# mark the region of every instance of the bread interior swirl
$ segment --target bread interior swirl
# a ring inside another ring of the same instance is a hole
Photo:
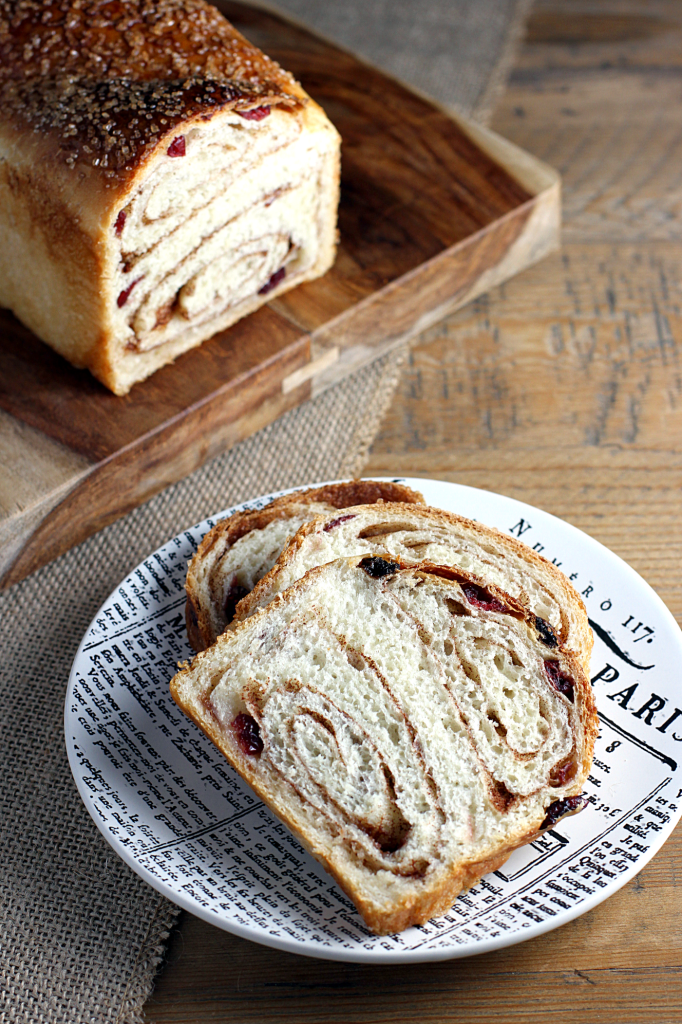
[[[333,510],[331,506],[319,502],[287,504],[284,514],[274,517],[227,545],[213,544],[203,558],[196,559],[193,564],[192,579],[195,590],[202,588],[202,606],[210,619],[212,639],[222,633],[231,619],[239,596],[250,592],[256,584],[272,567],[283,549],[303,524],[318,515]]]
[[[593,739],[591,694],[578,662],[561,652],[549,651],[520,606],[504,594],[501,612],[472,605],[465,592],[467,577],[444,579],[431,568],[402,568],[381,579],[372,578],[355,560],[340,560],[316,569],[261,612],[221,638],[172,682],[175,699],[194,718],[273,809],[291,825],[355,901],[370,926],[379,932],[394,930],[446,911],[462,887],[470,867],[507,853],[537,833],[551,804],[580,791],[590,761]],[[245,753],[236,728],[243,721],[253,722],[263,746],[259,753]],[[545,667],[549,658],[574,685],[569,695],[557,691]]]
[[[244,305],[285,280],[287,285],[315,267],[323,243],[325,216],[323,178],[329,175],[329,147],[320,146],[321,132],[304,132],[302,119],[286,110],[274,108],[262,121],[248,120],[234,112],[210,122],[196,124],[181,136],[180,155],[173,155],[173,142],[155,163],[121,210],[115,237],[120,250],[116,284],[118,329],[128,349],[141,354],[173,341],[188,331]]]
[[[436,509],[406,505],[398,503],[350,508],[342,521],[330,513],[304,525],[290,545],[282,553],[270,573],[236,606],[235,619],[240,622],[304,575],[312,567],[341,557],[358,555],[367,552],[406,562],[425,562],[452,566],[490,581],[510,594],[528,610],[548,623],[557,640],[579,656],[585,668],[589,666],[592,639],[581,599],[564,575],[552,564],[513,538],[470,520]]]
[[[361,502],[371,504],[400,501],[407,504],[423,503],[423,496],[402,484],[387,481],[353,480],[311,488],[276,498],[262,509],[238,512],[215,525],[204,538],[188,567],[186,586],[188,596],[187,619],[190,641],[197,651],[211,645],[232,620],[238,601],[255,587],[256,583],[272,569],[282,551],[302,525],[321,515],[331,514],[331,521],[340,518],[338,511]]]

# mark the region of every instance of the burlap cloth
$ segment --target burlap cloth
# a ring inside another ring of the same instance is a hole
[[[261,493],[317,480],[359,474],[394,389],[402,353],[388,355],[306,405],[295,410],[0,596],[2,736],[0,803],[2,907],[0,913],[0,1021],[21,1024],[133,1024],[139,1022],[178,909],[136,876],[109,848],[82,805],[69,771],[63,740],[63,702],[70,666],[82,634],[103,600],[126,573],[150,551],[185,527],[224,507]],[[316,0],[282,0],[282,7],[445,102],[467,111],[485,112],[508,58],[527,0],[347,0],[343,5]]]

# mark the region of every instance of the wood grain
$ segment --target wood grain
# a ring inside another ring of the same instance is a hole
[[[558,180],[556,174],[509,143],[449,115],[347,53],[268,12],[225,1],[220,6],[241,30],[300,78],[307,90],[324,105],[343,138],[342,194],[339,221],[341,240],[337,262],[323,279],[301,286],[164,368],[122,398],[111,395],[85,372],[75,370],[33,337],[10,314],[0,312],[0,409],[34,432],[11,427],[9,419],[0,433],[0,461],[9,482],[0,492],[0,587],[15,581],[265,423],[391,349],[485,289],[532,263],[556,246],[558,230]],[[48,438],[60,471],[41,473]],[[18,465],[29,466],[30,487],[15,471]],[[18,485],[23,496],[19,503],[14,496]]]
[[[682,340],[682,183],[679,146],[682,121],[682,8],[672,0],[651,0],[645,5],[619,0],[539,0],[532,9],[526,41],[494,120],[495,129],[559,168],[563,176],[566,215],[563,250],[429,329],[417,342],[365,472],[435,476],[504,493],[539,506],[581,527],[630,562],[654,587],[682,622],[682,409],[680,355]],[[390,1024],[407,1021],[584,1024],[670,1024],[682,1020],[682,831],[680,827],[633,882],[593,911],[541,938],[482,957],[396,969],[325,963],[277,953],[234,938],[184,914],[145,1014],[150,1024],[244,1021],[275,1022],[369,1021]]]
[[[419,1021],[429,1024],[479,1021],[555,1021],[559,1024],[633,1024],[637,1022],[668,1024],[678,1021],[682,1005],[682,944],[677,927],[677,892],[673,884],[658,885],[651,864],[628,886],[594,911],[540,938],[493,953],[439,963],[379,967],[317,961],[267,949],[215,929],[186,913],[173,935],[165,971],[146,1007],[146,1020],[162,1024],[195,1024],[200,1021],[319,1022],[360,1020],[380,1024]],[[662,861],[670,877],[679,863],[680,843],[671,839],[654,863]]]
[[[36,525],[30,537],[25,540],[1,582],[7,587],[62,553],[65,547],[74,545],[133,509],[170,484],[194,471],[205,462],[248,437],[309,397],[310,385],[308,381],[284,393],[281,381],[305,364],[308,350],[307,337],[296,346],[289,346],[288,359],[277,359],[278,374],[273,376],[267,363],[248,375],[245,388],[244,377],[237,376],[215,393],[146,435],[82,474],[65,499],[52,510],[49,516]]]
[[[88,458],[94,464],[106,461],[132,445],[137,445],[174,421],[191,415],[197,408],[239,391],[244,405],[249,389],[266,374],[273,380],[290,372],[293,352],[305,361],[309,357],[307,336],[278,313],[266,306],[213,338],[205,347],[186,353],[179,366],[164,366],[132,393],[122,397],[111,394],[85,370],[76,370],[32,335],[9,311],[0,310],[0,405],[12,415]]]

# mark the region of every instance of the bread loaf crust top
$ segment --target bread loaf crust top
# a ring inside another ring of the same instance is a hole
[[[5,122],[22,132],[27,128],[50,144],[50,150],[68,167],[89,166],[114,184],[126,180],[163,140],[172,141],[177,126],[193,118],[208,120],[219,111],[249,112],[259,107],[301,108],[306,94],[290,75],[248,41],[206,0],[21,0],[0,0],[0,98]]]

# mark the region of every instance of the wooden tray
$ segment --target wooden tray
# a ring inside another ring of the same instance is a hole
[[[545,255],[557,245],[560,216],[560,184],[556,172],[493,133],[447,113],[370,66],[278,16],[237,3],[218,4],[243,33],[292,72],[322,105],[342,135],[342,193],[339,220],[341,242],[335,266],[324,278],[297,288],[163,369],[122,398],[111,395],[85,371],[77,371],[31,335],[10,313],[0,311],[0,586],[13,583],[255,431]]]

